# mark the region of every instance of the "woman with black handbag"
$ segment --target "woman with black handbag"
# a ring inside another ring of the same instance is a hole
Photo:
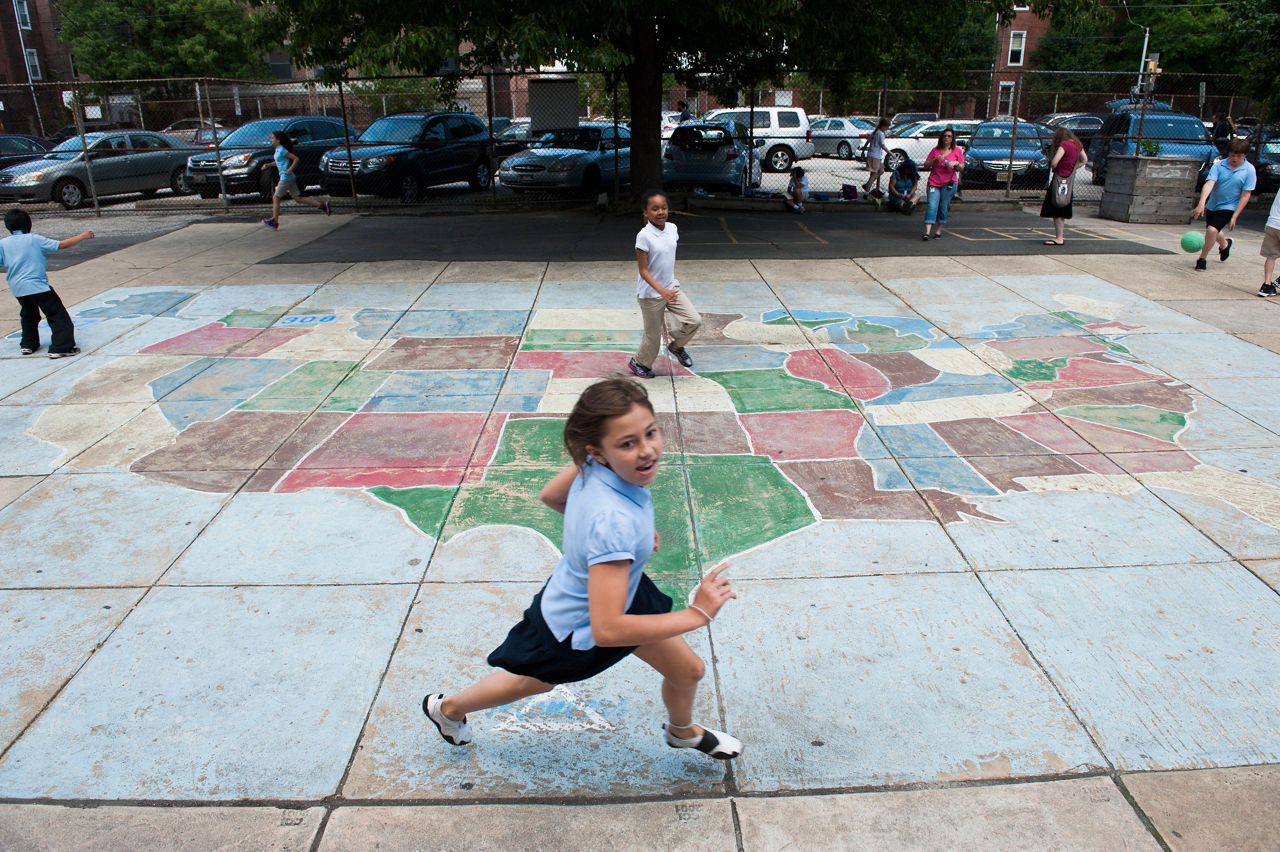
[[[1056,238],[1050,240],[1046,239],[1043,244],[1047,246],[1062,246],[1065,242],[1065,222],[1072,217],[1073,173],[1087,163],[1087,156],[1080,141],[1072,131],[1063,127],[1057,127],[1054,132],[1050,154],[1050,180],[1039,216],[1053,220]]]

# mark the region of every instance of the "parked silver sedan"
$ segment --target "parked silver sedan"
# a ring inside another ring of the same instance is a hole
[[[511,156],[502,162],[498,175],[502,184],[516,192],[531,190],[579,190],[591,195],[612,186],[615,178],[615,162],[619,181],[625,185],[630,180],[630,137],[628,128],[618,127],[616,137],[613,123],[582,123],[577,128],[547,132],[529,144],[527,149]]]
[[[51,201],[62,204],[66,209],[80,208],[96,193],[98,197],[136,193],[151,195],[164,188],[180,195],[190,193],[185,176],[186,162],[190,152],[181,141],[160,133],[129,130],[85,134],[83,145],[79,136],[68,139],[40,158],[0,170],[0,203],[35,203]]]
[[[853,159],[861,150],[875,128],[874,123],[859,118],[849,117],[833,117],[819,120],[811,123],[811,137],[815,150],[815,156],[832,156],[847,160]]]
[[[703,186],[727,189],[731,194],[740,195],[746,188],[759,186],[762,170],[760,150],[764,144],[764,139],[757,140],[757,150],[753,151],[746,126],[735,122],[686,122],[675,129],[665,147],[663,158],[663,183],[668,186]]]

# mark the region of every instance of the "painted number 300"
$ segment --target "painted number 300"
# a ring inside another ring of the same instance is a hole
[[[323,323],[331,322],[336,320],[336,315],[306,315],[304,316],[289,316],[282,319],[279,324],[300,324]]]

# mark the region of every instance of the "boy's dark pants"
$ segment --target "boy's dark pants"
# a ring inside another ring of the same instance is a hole
[[[50,353],[65,353],[75,349],[74,330],[73,321],[54,290],[51,287],[48,291],[17,297],[20,305],[21,340],[20,344],[22,348],[37,349],[39,345],[38,325],[43,314],[51,329]]]

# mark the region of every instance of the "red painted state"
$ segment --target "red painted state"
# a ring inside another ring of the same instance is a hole
[[[1117,453],[1116,459],[1125,469],[1134,474],[1173,472],[1190,472],[1201,466],[1200,462],[1187,452],[1181,451],[1171,451],[1167,452],[1133,453]]]
[[[766,455],[778,461],[849,458],[857,458],[856,440],[866,421],[861,414],[846,410],[821,410],[815,411],[746,414],[739,416],[748,433],[754,453]]]
[[[1037,382],[1026,384],[1025,388],[1029,390],[1083,387],[1099,387],[1137,382],[1151,381],[1162,377],[1151,372],[1141,370],[1129,365],[1097,360],[1092,358],[1073,358],[1068,362],[1067,366],[1058,370],[1057,379],[1046,382]]]
[[[219,322],[214,322],[147,347],[140,352],[146,354],[228,355],[233,354],[237,357],[257,357],[297,337],[307,333],[306,329],[262,329],[229,327]]]
[[[874,399],[891,389],[891,382],[883,373],[840,349],[829,348],[821,350],[805,350],[792,353],[784,366],[788,373],[797,377],[821,382],[830,389],[837,392],[847,392],[856,399],[864,401]]]
[[[1096,452],[1094,448],[1050,413],[1042,412],[1007,416],[996,419],[1005,425],[1053,451],[1067,454],[1088,453]]]
[[[277,493],[293,493],[312,488],[346,488],[361,489],[385,486],[396,488],[405,488],[421,486],[446,486],[455,487],[461,483],[462,469],[390,468],[365,468],[361,469],[298,469],[290,472],[272,489]]]
[[[553,378],[561,379],[586,378],[604,378],[625,370],[627,359],[632,355],[630,351],[522,351],[517,353],[514,364],[514,369],[551,371]],[[667,373],[678,376],[692,376],[692,372],[680,365],[671,358],[667,358]]]
[[[353,416],[298,466],[304,469],[384,469],[466,468],[488,415],[482,413],[364,413]]]
[[[501,440],[502,434],[508,415],[504,413],[494,413],[488,418],[472,456],[471,466],[466,473],[465,482],[474,484],[483,481],[486,469],[493,459]]]

